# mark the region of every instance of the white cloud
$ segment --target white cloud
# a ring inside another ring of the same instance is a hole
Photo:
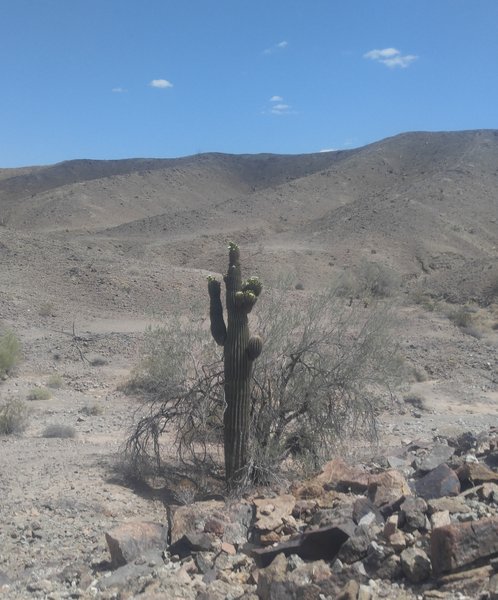
[[[294,112],[289,104],[283,103],[279,103],[273,105],[270,110],[271,113],[276,115],[280,115],[293,114]]]
[[[263,53],[267,55],[272,54],[276,52],[281,51],[287,48],[288,44],[289,45],[287,41],[283,40],[283,41],[277,43],[270,47],[265,49]]]
[[[390,68],[400,67],[401,68],[406,68],[419,57],[411,54],[403,55],[398,49],[390,47],[383,49],[375,49],[368,52],[363,55],[364,58],[379,62]]]
[[[319,150],[320,153],[323,153],[334,152],[338,150],[335,148],[327,148]]]
[[[275,95],[270,98],[270,102],[281,102],[283,101],[283,97],[276,95]]]
[[[172,88],[173,84],[167,80],[165,79],[154,79],[149,83],[150,87],[161,89]]]
[[[113,87],[111,91],[114,93],[125,93],[127,90],[121,87],[115,87],[114,89]]]

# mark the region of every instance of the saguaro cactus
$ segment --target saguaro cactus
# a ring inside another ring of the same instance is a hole
[[[254,277],[242,282],[240,263],[240,254],[238,246],[231,242],[229,246],[229,262],[227,274],[225,275],[227,324],[225,324],[221,299],[221,283],[213,277],[208,277],[208,288],[210,299],[211,332],[216,343],[224,348],[224,385],[226,408],[224,415],[224,448],[226,480],[229,487],[234,487],[244,475],[248,460],[248,448],[250,421],[250,383],[253,361],[260,355],[262,348],[262,339],[257,336],[249,337],[248,317],[263,287],[258,278]]]

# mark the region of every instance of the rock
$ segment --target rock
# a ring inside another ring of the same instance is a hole
[[[413,531],[419,529],[421,530],[426,529],[426,518],[427,504],[423,498],[408,496],[401,505],[401,518],[405,528],[409,531]]]
[[[320,559],[331,560],[335,558],[341,547],[353,532],[347,531],[339,526],[332,526],[319,529],[306,531],[298,537],[285,542],[282,542],[273,547],[260,549],[260,548],[253,549],[251,553],[259,567],[265,567],[269,565],[277,555],[282,553],[285,557],[295,554],[306,560],[316,560]]]
[[[398,523],[399,519],[397,513],[388,517],[385,524],[383,531],[383,535],[385,539],[389,539],[389,537],[393,535],[398,529]]]
[[[239,584],[230,583],[220,580],[215,580],[210,584],[208,589],[200,592],[197,596],[196,600],[234,600],[242,597],[244,593],[244,587]]]
[[[227,554],[232,555],[232,556],[236,554],[236,549],[234,545],[227,542],[223,542],[221,545],[221,550]]]
[[[402,571],[400,557],[395,554],[387,557],[378,567],[375,573],[375,577],[386,580],[394,580],[402,578]]]
[[[231,504],[226,504],[221,501],[210,500],[212,501],[198,502],[188,506],[171,507],[171,544],[175,543],[187,533],[199,532],[213,533],[228,543],[237,544],[245,544],[248,539],[248,534],[253,518],[253,508],[249,503],[242,501]]]
[[[498,553],[498,517],[494,517],[472,522],[454,524],[434,529],[431,536],[431,557],[433,572],[437,575],[472,565],[478,561],[489,558]]]
[[[498,483],[498,474],[485,465],[480,463],[466,463],[457,469],[456,473],[463,487],[464,486],[473,486],[484,483]]]
[[[460,482],[455,472],[443,463],[428,473],[423,477],[415,482],[415,488],[418,495],[426,500],[434,498],[439,498],[443,496],[450,496],[457,495],[460,491]]]
[[[360,524],[360,522],[365,516],[373,514],[373,518],[370,522],[375,522],[379,524],[384,524],[384,518],[382,514],[378,508],[374,505],[372,501],[365,497],[360,497],[353,503],[352,518],[356,524]]]
[[[402,551],[407,545],[407,541],[405,536],[402,531],[397,531],[389,537],[388,541],[391,547],[397,552]]]
[[[256,520],[254,525],[255,529],[262,531],[273,531],[284,525],[286,518],[291,516],[296,502],[295,496],[288,494],[269,499],[265,498],[261,499],[257,498],[252,501],[256,509]]]
[[[377,574],[388,558],[393,555],[393,548],[380,544],[375,541],[371,541],[368,548],[366,557],[363,561],[366,573],[370,576],[377,576]]]
[[[359,560],[366,556],[369,545],[372,539],[368,526],[357,526],[352,536],[344,542],[338,553],[338,558],[345,563],[350,564]]]
[[[352,516],[353,513],[351,504],[344,506],[339,506],[335,508],[319,510],[314,514],[311,520],[312,525],[320,527],[328,527],[339,524],[349,523],[351,527],[351,531],[353,531],[355,526]]]
[[[357,600],[360,588],[360,584],[355,580],[350,579],[339,592],[335,600]]]
[[[317,476],[316,480],[322,484],[327,489],[335,489],[339,491],[350,492],[359,494],[365,492],[368,486],[369,480],[369,474],[364,470],[358,467],[354,467],[346,463],[343,459],[336,458],[324,464],[321,474]]]
[[[498,504],[498,484],[494,483],[484,483],[477,491],[479,497],[482,501],[489,502],[494,502]]]
[[[454,449],[446,444],[435,444],[424,457],[415,459],[414,464],[415,468],[424,473],[429,472],[448,460],[454,453]]]
[[[393,503],[406,496],[412,493],[404,476],[398,471],[391,469],[370,477],[368,488],[368,497],[373,504],[378,507]]]
[[[328,565],[322,561],[307,563],[289,572],[287,560],[283,554],[279,554],[268,567],[260,570],[257,585],[257,593],[259,600],[319,600],[324,588],[328,591],[338,591],[332,580],[332,574]]]
[[[430,520],[432,530],[433,529],[451,524],[450,514],[448,510],[439,511],[432,514]]]
[[[152,550],[156,550],[160,552],[166,548],[167,544],[168,529],[161,524],[150,522],[135,522],[133,523],[125,523],[105,533],[107,543],[111,556],[111,560],[113,567],[118,567],[126,564],[134,560],[147,551]]]
[[[187,533],[194,532],[204,532],[205,524],[210,521],[213,517],[226,522],[226,517],[222,516],[225,508],[225,503],[221,501],[207,501],[205,502],[196,502],[195,504],[184,506],[171,506],[171,543],[174,544]]]
[[[492,571],[489,566],[482,567],[449,574],[439,578],[438,583],[440,590],[446,592],[446,598],[460,598],[464,599],[469,598],[479,598],[484,600],[487,596],[485,589]]]
[[[219,550],[221,543],[217,537],[214,534],[190,532],[192,533],[187,533],[179,540],[170,546],[170,553],[178,556],[181,558],[185,558],[193,552],[210,552]]]
[[[487,590],[489,594],[489,600],[498,600],[498,574],[493,574],[495,575],[492,575],[489,581],[487,586]]]
[[[421,549],[414,546],[405,549],[401,554],[401,567],[404,574],[411,583],[421,583],[429,579],[431,572],[431,561],[425,552]]]
[[[461,497],[441,497],[441,498],[428,499],[428,512],[430,515],[439,511],[447,511],[451,514],[463,513],[463,514],[472,512],[471,511],[470,507],[466,504],[465,499]]]

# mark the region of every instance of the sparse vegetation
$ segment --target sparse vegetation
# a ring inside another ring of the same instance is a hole
[[[471,326],[472,322],[472,315],[467,307],[460,307],[457,309],[449,312],[448,317],[457,327],[462,328],[467,328]]]
[[[64,381],[61,375],[57,373],[52,373],[49,377],[47,381],[47,387],[54,389],[58,389],[62,387],[64,385]]]
[[[424,397],[418,394],[408,394],[402,397],[405,403],[410,404],[415,408],[419,410],[427,410],[427,406],[426,401]]]
[[[18,339],[12,331],[5,331],[0,334],[0,377],[4,376],[12,370],[18,362],[20,358],[21,350],[20,343]]]
[[[81,410],[82,413],[88,416],[97,416],[102,415],[104,411],[101,405],[97,403],[92,403],[84,406]]]
[[[51,424],[46,426],[42,433],[42,437],[47,438],[74,438],[76,435],[76,431],[74,427],[62,424]]]
[[[340,443],[359,433],[375,436],[375,416],[399,379],[401,364],[392,332],[394,323],[387,303],[369,296],[353,302],[339,296],[335,289],[293,305],[283,290],[265,292],[256,320],[256,327],[265,341],[265,350],[254,364],[250,395],[250,429],[245,481],[268,483],[283,476],[284,468],[299,471],[317,467]],[[127,443],[127,455],[138,469],[155,464],[157,474],[163,469],[162,454],[166,453],[163,434],[170,431],[174,437],[174,448],[181,463],[206,469],[219,467],[218,461],[224,425],[223,364],[213,356],[213,345],[209,343],[205,329],[193,328],[182,321],[148,332],[144,360],[134,374],[129,388],[146,394],[151,401],[149,410],[138,422]]]
[[[10,399],[2,405],[0,405],[0,434],[5,435],[22,433],[26,429],[29,419],[29,412],[25,403],[18,399]]]
[[[36,386],[29,391],[26,399],[32,401],[37,400],[48,400],[52,397],[50,390],[44,387]]]
[[[391,296],[396,292],[400,285],[400,278],[394,270],[382,264],[364,260],[355,268],[351,270],[345,271],[340,280],[337,289],[338,294],[345,297],[357,298],[369,296],[373,298],[386,298]]]

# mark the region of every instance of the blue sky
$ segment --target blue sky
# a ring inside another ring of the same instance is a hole
[[[356,147],[405,131],[498,128],[498,0],[0,0],[0,167],[46,164],[77,158],[171,157],[211,151],[234,153],[302,153]]]

